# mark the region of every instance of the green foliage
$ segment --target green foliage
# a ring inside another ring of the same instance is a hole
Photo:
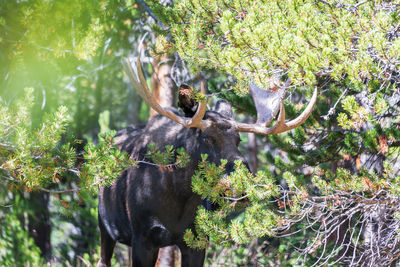
[[[98,223],[97,218],[98,213],[97,208],[97,198],[88,192],[81,192],[79,194],[69,195],[64,194],[59,196],[60,199],[55,200],[53,210],[52,223],[53,227],[52,232],[52,244],[54,248],[53,253],[54,257],[60,262],[67,262],[76,267],[80,262],[79,255],[87,261],[95,265],[99,258],[98,250],[100,237],[97,228]],[[75,231],[71,231],[71,228],[75,228]],[[63,216],[56,216],[61,214]],[[68,206],[64,207],[63,204]]]
[[[9,53],[18,60],[27,55],[32,56],[32,52],[36,50],[40,51],[40,57],[44,60],[52,56],[63,57],[70,53],[75,55],[79,59],[87,59],[92,56],[100,45],[104,34],[104,27],[100,20],[106,16],[105,8],[109,1],[102,1],[102,3],[96,3],[92,1],[88,1],[84,3],[74,0],[60,2],[54,1],[30,0],[22,3],[17,1],[1,1],[2,11],[0,14],[3,22],[3,29],[7,32],[11,32],[12,39],[9,38],[2,40],[2,46],[10,45],[16,53]],[[73,32],[72,36],[68,32]]]
[[[316,84],[318,77],[328,76],[339,82],[345,75],[352,83],[358,83],[367,77],[385,79],[381,63],[393,62],[398,56],[399,39],[388,40],[385,36],[398,23],[398,16],[386,11],[380,3],[368,1],[358,5],[356,1],[349,1],[338,7],[331,1],[261,1],[245,1],[237,0],[228,2],[200,0],[194,1],[181,0],[165,12],[166,23],[171,26],[171,34],[175,42],[171,43],[181,56],[195,68],[200,67],[215,68],[224,73],[228,73],[238,79],[237,91],[246,90],[245,84],[253,81],[265,88],[269,88],[268,83],[276,69],[285,70],[294,83],[312,85]]]
[[[52,113],[61,105],[67,106],[73,120],[69,132],[80,138],[86,138],[89,131],[94,138],[92,131],[97,131],[99,114],[105,110],[109,110],[111,118],[109,128],[113,129],[127,126],[125,118],[133,116],[135,124],[139,122],[132,114],[126,114],[128,110],[139,117],[140,99],[134,100],[127,100],[133,97],[132,90],[123,80],[123,75],[120,63],[121,59],[132,46],[129,41],[130,33],[134,25],[133,21],[140,16],[132,1],[109,0],[99,1],[79,1],[73,0],[61,1],[29,0],[30,1],[1,0],[0,20],[4,22],[0,26],[0,51],[0,74],[1,80],[0,87],[1,97],[8,103],[23,96],[25,87],[34,87],[33,94],[37,100],[33,108],[34,116],[33,124],[42,123],[42,116],[44,112]],[[142,115],[141,120],[145,121],[147,117]]]
[[[148,150],[146,154],[147,158],[151,159],[154,164],[158,165],[162,168],[170,168],[174,165],[180,168],[185,167],[190,160],[190,157],[182,147],[176,149],[171,145],[165,146],[165,151],[161,151],[154,143],[148,144]]]
[[[0,157],[2,160],[1,168],[9,173],[10,176],[16,179],[28,188],[33,188],[41,186],[47,186],[58,181],[60,176],[68,169],[72,167],[75,161],[75,151],[69,144],[59,145],[60,138],[65,132],[69,118],[65,107],[60,107],[55,114],[47,115],[44,122],[40,128],[36,129],[32,129],[32,123],[30,109],[33,103],[32,94],[32,90],[27,90],[25,99],[16,103],[14,107],[10,109],[2,103],[0,108],[1,134],[0,140],[2,148],[0,152]]]
[[[98,131],[106,133],[110,129],[120,129],[130,123],[140,123],[147,120],[148,112],[140,112],[141,100],[124,80],[120,61],[122,57],[131,52],[132,46],[144,31],[136,22],[141,13],[134,1],[114,0],[94,1],[0,0],[0,109],[0,203],[11,207],[0,212],[0,232],[7,229],[2,219],[14,212],[13,198],[23,195],[26,202],[30,202],[30,190],[58,192],[50,195],[52,231],[60,233],[61,238],[52,237],[54,264],[69,262],[73,267],[82,263],[78,257],[88,254],[93,265],[97,259],[95,255],[98,247],[96,202],[90,192],[97,192],[97,184],[110,183],[113,178],[118,176],[118,171],[128,167],[132,162],[111,145],[110,133],[99,139],[100,145],[89,141],[86,147],[95,157],[85,154],[84,149],[87,140],[97,140]],[[23,233],[33,235],[26,229],[31,219],[19,214],[17,218],[21,221]],[[33,259],[16,265],[35,264]],[[22,245],[18,253],[29,254]],[[21,209],[28,210],[28,206],[20,203]],[[103,113],[99,122],[99,115],[108,109],[110,114]],[[32,87],[29,93],[25,93],[25,87]],[[70,232],[81,233],[72,237]],[[14,266],[0,263],[4,266]]]
[[[352,129],[359,129],[364,123],[368,118],[368,111],[357,103],[354,94],[353,96],[349,96],[342,100],[343,109],[349,113],[350,114],[350,118],[345,114],[347,113],[339,113],[338,118],[338,123],[342,128],[347,130]]]
[[[173,149],[173,145],[167,145],[164,152],[160,151],[154,143],[148,145],[148,152],[146,153],[146,157],[152,159],[154,163],[162,165],[167,165],[174,161]]]
[[[10,107],[2,105],[0,115],[0,130],[2,134],[0,139],[1,177],[9,181],[10,199],[6,198],[7,202],[18,208],[5,209],[5,213],[0,212],[0,221],[5,221],[0,228],[1,237],[0,246],[6,250],[0,257],[5,266],[18,266],[25,262],[34,263],[44,262],[40,251],[34,244],[25,227],[20,224],[25,215],[23,202],[17,201],[19,194],[23,191],[39,190],[53,193],[53,212],[58,218],[53,225],[64,224],[69,221],[74,226],[79,226],[82,234],[70,235],[66,230],[72,227],[56,229],[53,232],[61,232],[63,236],[62,243],[54,237],[53,242],[59,246],[60,252],[53,255],[76,264],[76,256],[91,252],[97,248],[99,236],[91,231],[97,227],[97,217],[96,202],[89,193],[97,193],[99,186],[109,186],[127,167],[137,164],[112,144],[115,131],[106,132],[99,135],[98,144],[89,141],[84,148],[84,152],[79,158],[74,146],[81,144],[66,134],[66,130],[69,126],[70,120],[66,108],[61,107],[57,113],[44,115],[44,122],[35,129],[32,125],[32,109],[33,103],[32,90],[27,90],[26,99],[19,101]],[[38,217],[31,208],[29,216]],[[64,243],[66,234],[71,243]],[[82,243],[86,243],[85,249],[81,248]],[[31,252],[26,254],[25,249]]]
[[[85,146],[84,162],[79,170],[75,168],[77,158],[75,150],[69,141],[61,145],[61,139],[65,132],[69,121],[66,108],[61,106],[56,114],[48,114],[40,128],[32,130],[32,122],[29,108],[33,102],[31,90],[28,90],[24,102],[19,102],[11,109],[2,105],[0,114],[2,135],[0,141],[2,148],[0,156],[3,160],[1,167],[18,185],[22,185],[27,190],[38,189],[59,183],[68,171],[77,174],[81,188],[97,191],[97,185],[110,185],[133,161],[124,153],[113,146],[113,131],[99,135],[98,146],[90,142]]]
[[[204,68],[210,70],[209,91],[233,103],[237,111],[252,115],[256,114],[252,100],[246,95],[248,84],[254,82],[264,88],[272,88],[272,81],[278,77],[292,80],[289,98],[295,102],[285,101],[287,118],[293,118],[300,113],[315,86],[319,89],[318,102],[311,116],[302,126],[290,132],[257,140],[269,148],[260,150],[261,171],[254,176],[238,162],[234,173],[224,176],[225,160],[219,165],[207,162],[205,155],[193,180],[193,191],[220,206],[215,212],[199,208],[196,220],[196,234],[188,231],[184,238],[192,247],[219,246],[232,255],[224,264],[238,265],[263,264],[286,266],[300,265],[296,257],[304,257],[303,267],[318,263],[318,256],[333,248],[334,254],[326,255],[326,264],[333,264],[339,248],[322,243],[330,233],[323,225],[338,215],[345,216],[351,206],[350,231],[356,235],[367,226],[368,216],[376,216],[369,211],[382,209],[381,203],[391,212],[379,218],[390,218],[395,212],[400,189],[398,171],[400,128],[398,99],[400,40],[397,33],[399,20],[397,1],[348,1],[342,4],[335,1],[232,1],[182,0],[164,8],[158,1],[146,1],[167,28],[154,26],[153,31],[161,35],[152,51],[156,54],[178,52],[195,73]],[[113,139],[109,129],[121,129],[129,121],[137,124],[146,120],[148,109],[124,82],[119,59],[132,51],[133,44],[138,43],[141,22],[135,20],[144,13],[132,0],[114,0],[92,1],[0,0],[0,89],[2,96],[0,111],[0,172],[2,187],[7,188],[11,179],[11,191],[0,191],[0,198],[6,205],[15,201],[16,206],[0,213],[0,265],[42,264],[37,247],[33,245],[23,221],[27,214],[23,211],[14,212],[17,206],[26,209],[17,199],[22,189],[65,192],[52,199],[55,253],[58,261],[78,265],[78,256],[91,263],[97,258],[96,202],[90,193],[96,192],[97,185],[110,185],[126,167],[138,164],[112,146]],[[166,147],[162,148],[151,147],[147,157],[160,167],[171,166],[184,167],[190,158],[181,148]],[[269,236],[279,235],[285,229],[297,234],[278,241]],[[91,140],[101,131],[96,146]],[[258,237],[255,249],[251,249],[252,240]],[[395,216],[392,229],[396,231],[398,223]],[[293,246],[306,249],[293,253]],[[75,141],[72,135],[90,141]],[[16,103],[15,99],[26,94],[26,98]],[[71,234],[71,224],[78,235]],[[24,87],[34,87],[25,93]],[[375,236],[378,241],[386,237]]]
[[[7,215],[0,220],[1,224],[5,226],[0,228],[0,265],[5,266],[23,266],[27,263],[33,264],[37,266],[43,266],[43,260],[40,255],[40,250],[34,243],[33,238],[29,237],[28,232],[24,230],[19,219],[12,213]]]
[[[136,163],[125,153],[113,146],[113,138],[116,132],[112,131],[103,134],[99,134],[99,142],[97,146],[91,143],[85,146],[85,152],[84,159],[85,161],[80,171],[81,184],[81,188],[86,188],[94,190],[93,192],[97,192],[95,185],[106,186],[110,186],[113,182],[113,181],[119,177],[122,171],[126,170],[129,165],[133,166]]]
[[[29,236],[28,232],[23,224],[21,219],[26,215],[24,209],[26,206],[21,198],[17,196],[13,202],[14,207],[11,205],[7,207],[1,207],[0,212],[0,266],[25,266],[26,263],[34,264],[37,266],[44,266],[44,261],[41,257],[40,249],[34,244],[33,238]]]
[[[110,112],[107,110],[106,110],[99,114],[99,118],[100,132],[101,133],[109,132],[110,131],[109,127],[110,123]]]
[[[163,10],[157,7],[160,16],[170,28],[171,43],[164,37],[157,48],[159,52],[175,50],[189,64],[193,73],[202,69],[215,70],[222,73],[210,82],[210,90],[233,103],[238,111],[248,114],[255,114],[250,97],[237,97],[246,95],[249,84],[254,82],[263,88],[274,88],[273,82],[277,77],[282,80],[290,79],[292,83],[290,99],[296,102],[285,101],[287,118],[294,118],[300,113],[313,88],[317,87],[319,92],[318,101],[313,113],[302,126],[288,133],[267,137],[269,151],[261,151],[265,173],[254,176],[242,171],[223,177],[223,165],[201,163],[199,171],[193,178],[193,190],[203,197],[219,205],[218,211],[210,212],[200,208],[196,221],[196,236],[187,231],[185,239],[192,247],[202,247],[208,244],[250,243],[252,238],[279,234],[279,230],[292,230],[300,234],[289,238],[289,242],[306,247],[295,256],[304,256],[303,266],[309,263],[332,264],[341,247],[324,243],[331,234],[317,219],[319,213],[333,218],[348,216],[352,233],[358,235],[370,220],[375,199],[391,202],[398,192],[399,124],[398,54],[399,36],[393,31],[398,27],[397,1],[349,1],[342,3],[331,1],[212,1],[201,0],[193,1],[181,0]],[[277,189],[260,192],[257,187],[251,186],[258,176],[269,177],[274,173],[274,179],[267,181],[261,179],[257,184]],[[278,264],[298,265],[298,260],[288,257]],[[365,208],[349,212],[350,207],[361,207]],[[351,247],[362,248],[362,242]],[[233,78],[235,85],[225,81]],[[257,222],[263,218],[264,224]],[[326,262],[319,262],[323,257]],[[396,224],[395,219],[389,223]]]
[[[198,248],[203,248],[211,242],[214,244],[228,244],[233,242],[241,244],[249,242],[256,237],[261,237],[273,235],[273,228],[279,218],[276,213],[270,210],[268,200],[279,195],[279,189],[270,175],[262,171],[256,175],[251,174],[241,161],[235,161],[236,168],[234,172],[224,177],[226,160],[221,160],[221,164],[218,166],[214,163],[207,162],[207,155],[202,155],[202,160],[199,164],[199,168],[196,172],[192,179],[193,191],[215,204],[219,207],[217,211],[208,211],[201,207],[198,210],[196,221],[196,235],[193,234],[191,230],[187,230],[184,239],[191,247]]]

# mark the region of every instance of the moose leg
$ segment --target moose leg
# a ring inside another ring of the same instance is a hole
[[[101,242],[101,252],[100,259],[98,263],[97,267],[110,267],[111,265],[111,260],[116,242],[111,237],[108,233],[103,224],[101,219],[99,217],[99,223]]]
[[[156,263],[158,255],[159,248],[149,245],[148,242],[142,242],[144,241],[142,237],[136,238],[134,236],[132,243],[132,266],[135,267],[153,267]]]
[[[189,248],[185,243],[181,243],[179,246],[181,252],[182,258],[182,267],[202,267],[204,264],[205,254],[205,250],[197,250]]]

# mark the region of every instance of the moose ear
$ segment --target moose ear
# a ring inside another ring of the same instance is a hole
[[[185,117],[193,117],[195,114],[197,110],[198,106],[198,102],[197,102],[193,99],[192,98],[193,90],[189,86],[185,84],[181,84],[179,88],[178,99],[178,107],[181,108],[185,115]]]
[[[218,100],[215,107],[215,111],[228,118],[232,118],[232,108],[229,102],[228,102],[224,100]]]

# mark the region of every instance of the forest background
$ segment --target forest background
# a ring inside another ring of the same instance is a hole
[[[112,146],[114,131],[132,124],[144,124],[150,115],[149,109],[129,83],[122,69],[121,60],[126,57],[133,60],[140,56],[149,82],[154,92],[166,89],[160,75],[164,66],[175,84],[169,83],[168,88],[176,97],[177,87],[184,83],[198,89],[200,80],[207,80],[210,108],[217,98],[227,99],[233,106],[236,119],[249,122],[255,118],[256,112],[248,91],[249,84],[254,83],[263,88],[276,89],[289,78],[291,83],[284,101],[288,118],[294,118],[304,109],[314,89],[318,89],[318,102],[306,124],[287,133],[265,137],[242,134],[240,148],[258,174],[253,175],[239,166],[237,172],[221,185],[219,167],[205,164],[194,180],[193,187],[196,192],[218,203],[221,208],[213,213],[199,209],[197,236],[187,235],[186,241],[194,247],[209,246],[207,264],[211,266],[238,266],[243,265],[282,266],[362,263],[366,265],[387,266],[394,264],[400,255],[399,237],[399,193],[400,101],[399,82],[400,28],[399,1],[261,1],[234,0],[230,1],[156,1],[112,0],[92,1],[0,0],[0,266],[60,265],[85,266],[95,265],[99,255],[99,234],[97,228],[97,186],[110,184],[126,167],[137,164]],[[129,262],[128,250],[122,246],[117,249],[112,265],[123,266]],[[240,214],[231,220],[231,213]]]

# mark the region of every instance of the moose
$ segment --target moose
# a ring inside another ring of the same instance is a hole
[[[316,101],[317,95],[316,89],[310,102],[300,116],[293,120],[285,123],[285,111],[282,99],[289,82],[285,83],[279,90],[274,91],[261,89],[255,85],[250,85],[250,91],[255,103],[258,119],[256,123],[252,124],[237,122],[232,118],[232,109],[229,103],[221,100],[217,102],[214,110],[206,110],[207,102],[186,101],[193,106],[181,107],[186,115],[180,115],[176,109],[161,107],[153,97],[147,85],[138,59],[135,73],[129,61],[124,62],[125,72],[144,101],[159,114],[142,127],[129,127],[119,132],[116,137],[121,149],[126,151],[135,159],[144,160],[149,144],[154,143],[159,149],[171,144],[176,148],[183,147],[190,157],[190,162],[183,168],[175,168],[171,171],[164,171],[154,165],[142,163],[125,171],[111,186],[101,188],[99,193],[98,216],[101,240],[101,256],[98,266],[110,266],[111,259],[116,241],[132,247],[132,266],[155,266],[159,248],[172,245],[178,245],[182,255],[181,266],[204,266],[205,250],[190,249],[182,238],[186,229],[194,229],[194,221],[197,207],[202,203],[200,196],[191,191],[191,179],[201,159],[201,154],[208,154],[208,160],[219,164],[221,159],[227,159],[226,173],[233,172],[235,160],[247,161],[237,149],[240,141],[239,132],[249,132],[262,135],[278,134],[295,128],[302,124],[311,113]],[[267,127],[277,115],[279,109],[279,117],[273,127]],[[201,94],[205,94],[204,84],[201,83]]]

